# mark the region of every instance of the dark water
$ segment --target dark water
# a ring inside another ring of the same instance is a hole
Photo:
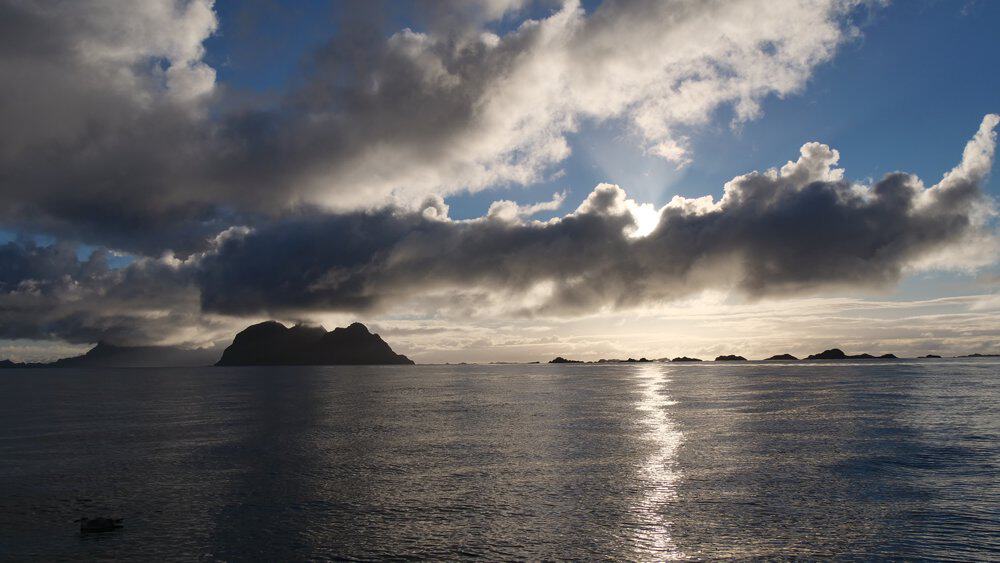
[[[635,559],[809,556],[1000,559],[1000,362],[989,360],[890,363],[765,365],[490,366],[349,368],[244,368],[5,371],[0,377],[0,559],[74,559],[79,558],[271,560],[342,558],[596,558]],[[73,519],[83,515],[123,516],[123,530],[84,538]]]

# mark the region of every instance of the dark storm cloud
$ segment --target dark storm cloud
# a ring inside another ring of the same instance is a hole
[[[102,340],[120,344],[141,344],[168,341],[199,342],[198,338],[183,335],[194,328],[209,332],[222,324],[201,313],[198,304],[198,292],[190,282],[190,271],[169,260],[143,260],[121,269],[109,268],[107,252],[99,250],[80,261],[74,247],[59,243],[44,247],[27,239],[0,245],[0,339],[56,339],[76,343],[91,343]]]
[[[914,176],[894,172],[868,188],[842,180],[842,171],[833,167],[840,155],[818,142],[804,145],[800,159],[777,170],[740,176],[728,184],[722,201],[676,199],[661,210],[655,229],[640,237],[641,208],[616,186],[600,185],[576,212],[550,222],[527,222],[497,214],[470,222],[444,219],[438,206],[419,213],[390,209],[377,212],[313,216],[266,225],[245,236],[231,238],[199,264],[199,281],[204,309],[233,314],[331,310],[365,311],[398,304],[420,295],[441,291],[480,291],[509,296],[511,305],[552,313],[577,313],[673,299],[709,288],[736,289],[750,296],[785,294],[838,286],[883,286],[898,279],[904,268],[979,231],[990,204],[978,186],[991,166],[997,117],[990,115],[967,148],[962,163],[938,185],[928,189]]]
[[[168,247],[183,252],[202,246],[204,239],[229,225],[218,225],[219,199],[197,195],[205,189],[203,149],[213,134],[201,117],[214,85],[214,71],[201,62],[201,41],[215,29],[215,16],[205,2],[26,2],[4,1],[0,3],[0,72],[4,77],[0,92],[0,121],[4,126],[0,144],[0,227],[41,233],[157,255]]]
[[[608,266],[609,247],[627,250],[622,230],[631,223],[630,217],[591,214],[569,217],[550,227],[521,225],[490,219],[467,223],[446,221],[403,210],[387,210],[379,212],[321,216],[266,226],[245,237],[232,239],[202,262],[200,281],[205,309],[238,314],[267,311],[288,311],[313,309],[366,310],[441,287],[479,285],[500,291],[527,287],[555,276],[576,274],[588,260],[592,260],[589,270],[595,275]],[[564,261],[546,259],[552,251],[577,255]]]

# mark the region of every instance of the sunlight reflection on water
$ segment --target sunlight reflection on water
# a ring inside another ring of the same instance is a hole
[[[1000,360],[984,359],[814,364],[686,364],[300,367],[84,370],[10,370],[0,381],[0,561],[127,560],[624,560],[998,560],[1000,446]],[[80,537],[79,516],[124,517],[124,528],[100,538]]]
[[[667,385],[671,381],[665,372],[668,368],[656,365],[642,366],[636,377],[640,392],[640,399],[635,405],[640,414],[640,422],[648,428],[645,436],[654,448],[638,471],[646,491],[633,508],[637,524],[635,531],[636,546],[641,554],[659,559],[665,558],[676,559],[686,557],[672,539],[671,534],[673,524],[666,509],[669,504],[677,500],[677,482],[681,475],[677,468],[677,454],[683,437],[668,413],[670,407],[676,404],[669,395]]]

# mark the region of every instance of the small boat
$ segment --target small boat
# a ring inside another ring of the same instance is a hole
[[[80,533],[100,533],[113,531],[122,527],[122,523],[123,519],[119,518],[109,518],[100,517],[96,518],[80,518]]]

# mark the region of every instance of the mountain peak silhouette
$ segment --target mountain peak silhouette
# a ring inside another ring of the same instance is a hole
[[[235,336],[232,344],[226,348],[216,365],[222,366],[251,365],[365,365],[414,364],[407,356],[395,353],[379,335],[371,333],[365,325],[355,322],[345,328],[338,327],[328,332],[322,327],[298,324],[290,328],[274,320],[249,326]]]

